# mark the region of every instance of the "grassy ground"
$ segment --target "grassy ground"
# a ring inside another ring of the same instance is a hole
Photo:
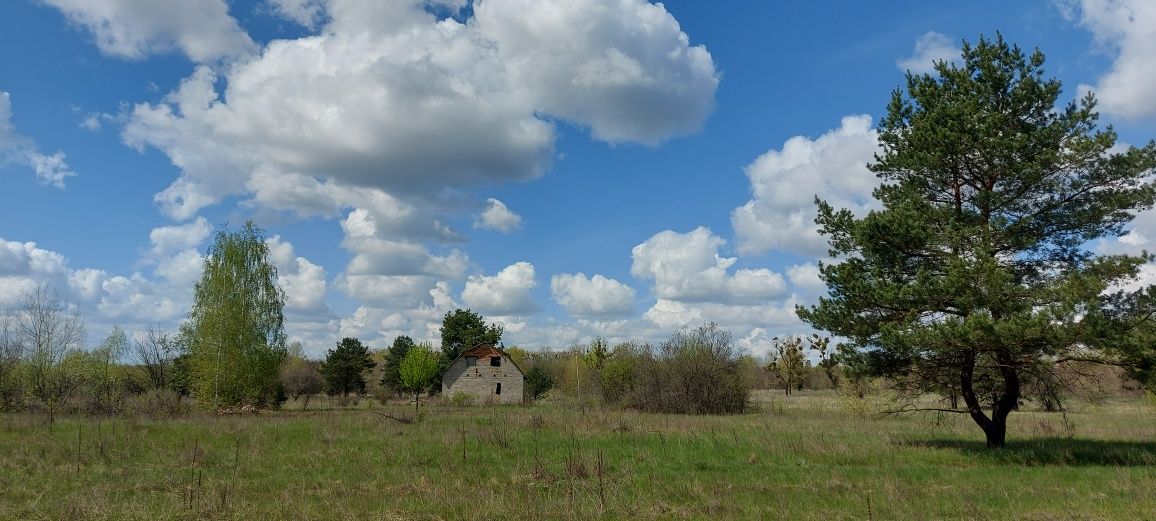
[[[559,403],[523,407],[469,408],[430,406],[422,423],[405,426],[378,414],[411,415],[404,405],[328,411],[287,411],[256,416],[196,416],[172,420],[63,420],[50,429],[36,416],[0,415],[0,519],[787,519],[798,520],[879,519],[1156,519],[1156,407],[1138,400],[1081,406],[1066,416],[1023,411],[1012,414],[1008,450],[985,450],[981,433],[966,417],[911,416],[870,419],[850,414],[837,396],[818,394],[784,397],[763,393],[758,412],[726,418],[652,415]]]

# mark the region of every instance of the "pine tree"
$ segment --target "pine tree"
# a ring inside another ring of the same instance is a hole
[[[328,351],[325,361],[321,364],[320,371],[325,380],[327,391],[330,395],[339,395],[346,396],[350,393],[363,394],[366,390],[365,372],[377,365],[371,358],[367,347],[359,339],[346,337],[336,344],[336,349]]]
[[[893,377],[901,388],[916,393],[953,381],[970,417],[984,430],[989,447],[1004,447],[1008,414],[1020,405],[1025,377],[1049,373],[1070,359],[1121,362],[1113,353],[1111,325],[1125,319],[1117,306],[1106,306],[1108,290],[1132,279],[1150,256],[1096,255],[1090,248],[1090,240],[1121,235],[1136,212],[1152,206],[1156,190],[1146,179],[1156,166],[1156,143],[1115,153],[1116,134],[1109,128],[1098,131],[1094,97],[1090,94],[1059,108],[1060,81],[1044,78],[1044,56],[1038,50],[1028,55],[999,37],[963,47],[961,64],[937,62],[934,75],[907,75],[905,90],[895,91],[878,131],[882,149],[871,168],[883,182],[873,194],[883,207],[861,219],[820,201],[818,221],[838,262],[820,268],[830,294],[816,306],[797,310],[802,318],[814,326],[851,340],[851,360],[875,374]]]

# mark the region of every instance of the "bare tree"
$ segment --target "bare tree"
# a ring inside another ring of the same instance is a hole
[[[20,404],[22,391],[19,370],[20,363],[23,353],[23,347],[14,334],[13,327],[12,313],[2,312],[0,316],[0,410],[16,408]]]
[[[45,284],[41,284],[34,290],[22,295],[18,306],[11,314],[13,332],[24,347],[25,361],[28,379],[28,390],[32,397],[36,398],[47,414],[50,424],[54,422],[57,413],[73,392],[84,383],[84,371],[76,368],[72,362],[78,357],[68,355],[82,348],[86,334],[83,321],[77,311],[63,303],[58,293]]]
[[[159,389],[166,388],[169,384],[171,368],[174,360],[180,351],[176,339],[170,336],[154,325],[150,325],[144,332],[137,335],[132,346],[132,354],[135,360],[144,370],[150,387]]]
[[[288,359],[283,366],[280,374],[281,382],[287,394],[295,400],[299,400],[303,395],[304,399],[301,410],[305,410],[312,395],[319,393],[324,389],[325,381],[316,364],[298,356],[293,356]]]

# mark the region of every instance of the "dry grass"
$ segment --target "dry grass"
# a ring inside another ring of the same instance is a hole
[[[405,404],[367,409],[295,412],[233,417],[197,416],[171,420],[64,420],[51,429],[32,416],[0,416],[0,519],[708,519],[1156,519],[1156,409],[1140,400],[1081,406],[1066,416],[1023,411],[1012,415],[1011,446],[1004,451],[987,451],[978,430],[964,417],[907,416],[878,419],[849,414],[837,395],[801,393],[788,399],[772,392],[756,395],[757,412],[734,416],[685,416],[655,415],[554,402],[528,407],[429,407],[424,422],[410,426],[386,420],[374,412],[409,415]]]

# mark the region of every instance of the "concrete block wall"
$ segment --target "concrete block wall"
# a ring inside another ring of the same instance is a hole
[[[465,357],[459,358],[447,371],[443,377],[443,396],[449,397],[457,393],[466,393],[475,396],[479,403],[496,403],[511,404],[524,403],[524,376],[507,356],[502,356],[500,367],[491,367],[489,358],[479,358],[476,366],[468,367]],[[501,395],[496,394],[496,387],[501,383]]]

